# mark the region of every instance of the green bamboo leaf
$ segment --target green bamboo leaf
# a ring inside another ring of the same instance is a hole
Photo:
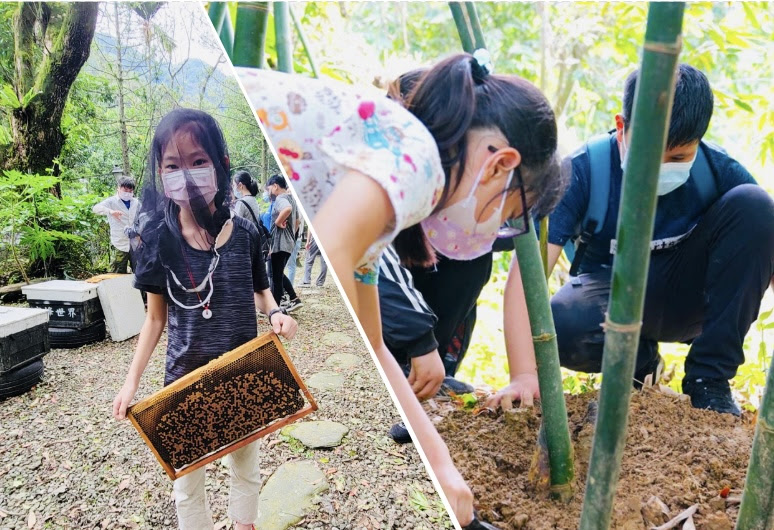
[[[752,107],[748,104],[741,100],[736,98],[733,99],[734,103],[739,107],[748,112],[753,113],[754,111]]]
[[[758,20],[758,16],[754,13],[752,8],[748,2],[740,2],[745,12],[746,18],[749,23],[756,29],[760,31],[761,27]]]

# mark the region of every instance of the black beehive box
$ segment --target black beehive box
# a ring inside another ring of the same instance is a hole
[[[104,319],[104,314],[97,293],[97,284],[79,281],[55,280],[27,286],[22,289],[27,298],[30,307],[46,309],[49,314],[49,322],[51,327],[78,329],[83,329]]]
[[[23,366],[45,355],[50,350],[48,328],[48,312],[43,310],[4,306],[0,306],[0,374],[6,373]]]

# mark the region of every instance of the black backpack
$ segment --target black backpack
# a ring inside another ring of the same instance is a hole
[[[240,199],[236,202],[242,202],[247,208],[259,233],[260,239],[260,248],[264,261],[267,261],[269,253],[271,237],[269,232],[263,224],[256,217],[252,209],[244,199]]]

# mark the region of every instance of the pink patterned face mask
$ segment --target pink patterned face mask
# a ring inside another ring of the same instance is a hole
[[[181,169],[162,175],[162,179],[165,195],[181,207],[191,209],[190,202],[193,197],[189,197],[189,193],[187,183],[188,178],[192,181],[196,189],[203,199],[205,204],[209,204],[214,198],[217,192],[217,177],[213,166],[193,169]]]
[[[468,261],[479,257],[491,251],[501,223],[502,211],[507,193],[503,193],[499,206],[489,217],[486,221],[478,223],[475,217],[477,202],[475,191],[483,175],[485,162],[476,178],[469,194],[465,199],[441,210],[422,221],[421,226],[430,243],[437,252],[449,258],[462,261]],[[505,190],[510,185],[513,174],[512,170],[507,179]]]

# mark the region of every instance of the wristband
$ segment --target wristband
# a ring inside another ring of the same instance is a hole
[[[274,314],[281,313],[287,315],[287,311],[283,308],[279,307],[276,308],[271,310],[268,316],[269,321],[270,325],[273,325],[271,320]]]

